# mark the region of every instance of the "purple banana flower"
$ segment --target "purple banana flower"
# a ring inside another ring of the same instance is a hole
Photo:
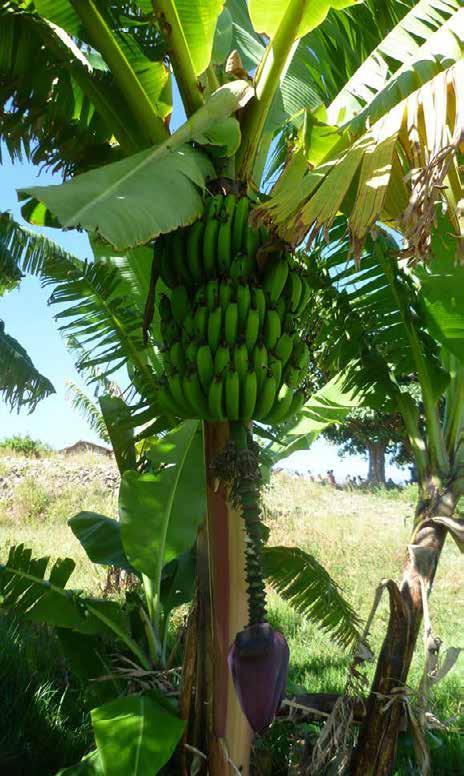
[[[283,635],[273,629],[268,623],[264,622],[248,626],[238,633],[229,651],[228,662],[240,705],[252,728],[257,733],[262,733],[271,723],[281,703],[286,686],[289,660],[289,647]]]

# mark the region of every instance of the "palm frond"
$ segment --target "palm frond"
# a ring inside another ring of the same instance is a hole
[[[371,124],[373,120],[372,103],[378,94],[379,106],[385,103],[384,89],[393,76],[397,77],[407,70],[409,64],[418,59],[419,50],[426,43],[430,54],[435,31],[440,31],[440,38],[449,33],[456,21],[456,13],[462,5],[458,0],[419,0],[387,35],[383,35],[378,44],[362,62],[356,71],[339,91],[328,109],[328,122],[332,124],[345,124],[359,114],[366,105],[370,105]],[[361,36],[364,37],[365,29],[361,29]],[[355,16],[359,17],[357,8]],[[424,58],[424,50],[420,56]],[[338,15],[333,16],[338,20]]]
[[[324,567],[311,555],[296,547],[265,547],[263,553],[263,557],[265,576],[270,584],[295,610],[327,632],[334,641],[345,648],[353,645],[359,637],[360,620],[352,607],[343,596],[339,587]]]
[[[5,332],[4,322],[0,319],[0,395],[10,406],[11,410],[25,408],[31,413],[39,402],[56,391],[50,381],[37,370],[26,351],[17,340]]]
[[[22,278],[22,274],[19,268],[18,264],[14,255],[6,244],[2,241],[0,236],[0,297],[7,291],[11,290],[17,286]],[[0,214],[0,223],[2,218],[2,214]]]
[[[345,370],[349,367],[350,377],[343,387],[363,390],[374,408],[387,397],[395,397],[401,385],[410,383],[411,375],[418,370],[418,356],[438,399],[446,384],[446,377],[441,366],[439,346],[429,333],[427,319],[421,298],[420,287],[403,262],[398,262],[398,248],[390,236],[380,232],[376,240],[369,238],[362,253],[359,266],[350,260],[350,246],[344,219],[340,219],[330,232],[331,242],[327,244],[322,233],[318,236],[308,257],[310,274],[315,289],[308,327],[318,332],[312,344],[319,364],[330,373]],[[411,337],[421,352],[416,353]],[[355,367],[359,361],[363,368]]]
[[[95,633],[110,630],[124,638],[125,617],[119,604],[114,601],[84,598],[81,594],[66,587],[76,563],[70,558],[56,560],[47,573],[50,562],[49,557],[33,558],[32,551],[21,544],[11,547],[6,562],[0,564],[0,594],[3,608],[33,621],[60,627],[70,628],[83,633]]]
[[[103,417],[96,404],[81,388],[69,379],[65,381],[66,387],[66,397],[70,402],[71,406],[77,411],[86,422],[91,430],[95,432],[104,442],[109,443],[110,441],[106,426]]]
[[[79,260],[66,251],[54,241],[19,224],[8,211],[0,212],[0,257],[8,256],[11,262],[15,264],[20,272],[40,276],[45,264],[62,260],[68,265],[72,264],[79,267]]]
[[[127,256],[117,255],[107,246],[94,247],[96,258],[94,263],[80,260],[65,251],[54,242],[19,225],[7,212],[0,216],[0,251],[8,251],[23,272],[37,274],[44,286],[53,288],[49,303],[66,306],[56,316],[60,330],[76,360],[76,367],[88,380],[89,384],[102,386],[105,392],[111,394],[120,392],[111,377],[119,368],[127,366],[134,394],[138,394],[138,400],[131,410],[135,422],[146,422],[147,405],[153,408],[148,412],[150,419],[154,416],[156,404],[154,376],[162,368],[152,340],[145,346],[142,333],[145,291],[150,273],[152,249],[143,247],[130,251]],[[140,411],[146,414],[139,418]]]

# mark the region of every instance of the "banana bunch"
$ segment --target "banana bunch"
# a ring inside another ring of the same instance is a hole
[[[162,357],[166,374],[160,382],[160,404],[167,413],[184,418],[194,417],[214,421],[255,419],[270,423],[281,422],[299,410],[305,401],[300,387],[309,363],[309,352],[297,329],[297,320],[309,302],[311,290],[296,264],[279,248],[269,251],[264,271],[260,268],[258,249],[269,240],[267,233],[249,226],[250,199],[229,194],[212,197],[209,201],[204,217],[190,226],[163,237],[159,247],[160,276],[169,293],[160,295],[158,306],[163,344]]]

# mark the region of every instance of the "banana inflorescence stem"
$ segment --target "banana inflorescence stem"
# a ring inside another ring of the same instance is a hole
[[[235,449],[231,457],[235,457],[231,494],[233,500],[241,510],[246,535],[245,568],[247,586],[249,625],[260,623],[266,621],[266,599],[262,555],[263,536],[260,515],[260,490],[261,482],[259,466],[259,447],[253,442],[252,435],[244,423],[231,423],[231,441]]]

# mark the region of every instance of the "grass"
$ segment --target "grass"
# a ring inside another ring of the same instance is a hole
[[[334,577],[357,612],[365,619],[371,608],[375,589],[382,578],[398,578],[411,529],[415,503],[415,488],[367,493],[360,491],[339,491],[280,473],[274,477],[265,495],[265,519],[270,529],[270,545],[296,544],[316,557]],[[277,596],[270,594],[270,611],[273,622],[285,632],[291,651],[290,687],[297,692],[301,689],[311,692],[335,692],[343,690],[349,659],[318,627],[305,621]],[[444,642],[443,649],[450,646],[464,647],[464,629],[459,614],[462,610],[462,557],[453,541],[448,540],[441,558],[430,602],[431,619],[434,631]],[[431,699],[433,712],[442,720],[455,719],[455,727],[464,727],[464,660],[460,659],[450,674],[435,688]],[[464,740],[460,734],[436,738],[433,754],[435,774],[457,775],[461,772],[456,763],[464,761]],[[378,609],[371,633],[371,646],[377,655],[388,623],[388,606],[385,598]],[[416,688],[422,674],[424,654],[421,640],[416,651],[408,682]],[[412,755],[405,740],[396,776],[415,773],[411,769]]]
[[[274,545],[296,545],[313,554],[329,570],[361,617],[366,618],[372,604],[375,589],[381,579],[387,577],[398,578],[411,529],[416,489],[370,493],[359,491],[341,491],[280,473],[274,477],[264,496],[265,520],[270,529],[270,543]],[[114,516],[116,501],[96,487],[84,487],[51,495],[38,517],[30,506],[37,502],[37,493],[24,503],[23,519],[9,513],[0,516],[0,542],[3,557],[9,545],[21,542],[32,547],[35,555],[68,556],[75,558],[77,566],[71,581],[74,586],[93,593],[101,592],[106,574],[89,563],[79,544],[66,525],[66,518],[83,508]],[[297,691],[300,687],[310,692],[335,692],[343,690],[349,657],[313,624],[305,621],[277,596],[269,594],[271,621],[285,632],[291,650],[290,689]],[[430,603],[434,630],[447,646],[464,647],[464,634],[462,623],[462,558],[453,542],[448,540],[441,559]],[[464,662],[461,658],[450,674],[434,689],[431,708],[441,720],[456,719],[455,726],[463,725],[464,707],[462,696]],[[433,774],[452,776],[461,772],[457,763],[464,761],[463,737],[457,734],[432,738]],[[288,756],[289,739],[288,724],[275,725],[264,742],[271,745],[273,757],[284,762]],[[380,647],[388,619],[387,601],[383,601],[377,613],[371,636],[371,646],[376,654]],[[409,741],[404,737],[396,776],[415,774]],[[422,640],[417,650],[409,680],[411,687],[417,686],[423,667]],[[273,775],[281,772],[273,764]],[[0,693],[0,705],[5,707]]]
[[[48,776],[57,772],[60,768],[71,765],[80,759],[89,747],[92,740],[88,714],[89,708],[84,689],[76,680],[70,680],[60,653],[58,640],[50,630],[16,622],[10,617],[0,616],[0,637],[2,648],[0,652],[1,700],[0,753],[0,773],[10,776]]]

